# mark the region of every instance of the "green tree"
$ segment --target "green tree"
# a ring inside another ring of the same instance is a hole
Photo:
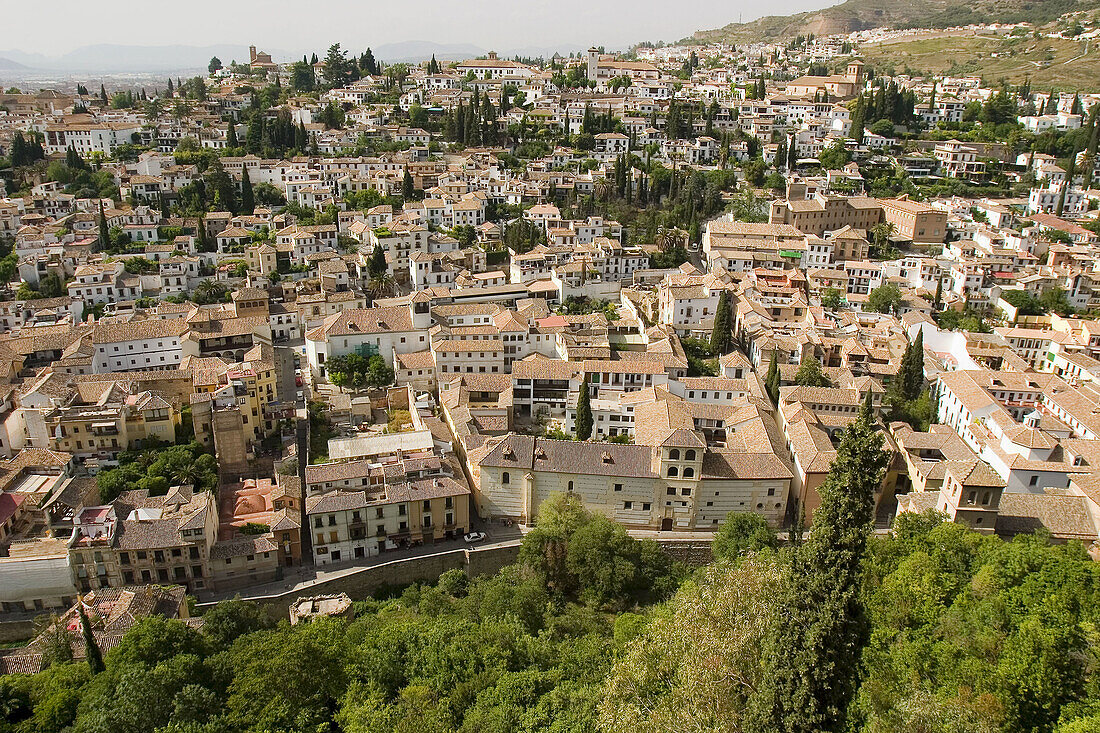
[[[211,58],[211,59],[208,65],[208,71],[210,75],[214,75],[218,71],[224,67],[220,59],[216,56]]]
[[[591,409],[588,380],[586,373],[582,377],[578,395],[577,410],[575,422],[575,435],[580,440],[587,440],[592,436],[593,422],[593,417]]]
[[[737,733],[743,729],[743,718],[751,691],[761,682],[761,650],[781,585],[777,565],[750,556],[737,564],[720,562],[702,569],[695,582],[685,583],[669,604],[666,612],[649,615],[645,628],[615,659],[599,700],[599,730],[609,733],[682,733],[686,731]]]
[[[757,552],[763,550],[775,550],[778,546],[778,538],[774,529],[770,527],[765,519],[759,514],[730,511],[715,536],[711,546],[713,556],[717,560],[736,560],[747,552]]]
[[[290,84],[293,89],[300,92],[310,92],[314,90],[315,83],[314,68],[304,61],[292,63],[290,70]]]
[[[1065,292],[1062,288],[1056,287],[1052,287],[1045,290],[1039,297],[1038,302],[1041,308],[1047,312],[1053,312],[1063,315],[1068,315],[1073,313],[1074,309],[1069,302]]]
[[[97,642],[88,617],[85,611],[82,597],[78,603],[78,613],[83,641],[85,646],[85,656],[92,674],[96,675],[104,671],[105,667],[103,656]]]
[[[410,171],[406,168],[404,172],[402,184],[402,197],[407,201],[413,200],[415,193],[414,182]]]
[[[339,88],[344,86],[349,76],[348,61],[345,52],[341,50],[341,46],[338,42],[330,46],[324,61],[323,77],[331,88]]]
[[[98,206],[98,227],[96,251],[101,252],[107,251],[111,247],[110,238],[110,232],[102,202]]]
[[[371,277],[376,277],[386,273],[388,269],[385,251],[380,243],[373,248],[371,258],[368,264],[368,270]]]
[[[781,384],[780,374],[778,364],[777,350],[773,348],[770,359],[769,367],[766,375],[765,386],[773,403],[778,403],[779,395],[779,388]]]
[[[244,213],[250,215],[255,211],[255,198],[247,166],[242,167],[241,194],[239,208]]]
[[[907,347],[903,355],[898,377],[901,396],[906,400],[914,400],[922,393],[924,385],[924,363],[923,330],[918,330],[917,336]]]
[[[242,636],[275,627],[274,620],[264,607],[238,598],[219,602],[202,616],[203,624],[201,628],[202,634],[209,639],[215,649],[226,649],[237,639]]]
[[[895,312],[901,301],[902,295],[899,287],[892,283],[885,283],[871,290],[868,298],[867,305],[869,309],[875,312],[884,313]]]
[[[719,355],[725,354],[732,348],[733,342],[731,309],[729,299],[729,294],[728,290],[723,290],[720,295],[710,338],[710,349],[712,353]]]
[[[819,163],[824,170],[838,170],[842,168],[851,160],[851,156],[844,144],[842,140],[838,140],[820,152],[818,156]]]
[[[833,385],[822,371],[821,366],[817,358],[808,350],[804,354],[794,380],[797,385],[813,387],[828,387]]]
[[[889,458],[882,449],[883,436],[875,430],[869,393],[856,419],[843,433],[832,468],[819,490],[821,502],[813,515],[813,527],[809,539],[793,551],[792,564],[779,605],[782,612],[774,617],[763,652],[764,672],[751,700],[745,730],[754,733],[781,731],[797,733],[839,732],[846,729],[850,705],[860,682],[861,652],[868,640],[869,630],[861,595],[864,559],[873,514],[874,498]]]
[[[845,302],[845,298],[839,289],[832,287],[827,287],[822,290],[821,297],[821,303],[823,307],[834,310],[844,307]]]

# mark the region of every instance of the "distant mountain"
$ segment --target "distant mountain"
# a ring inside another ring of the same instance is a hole
[[[134,46],[107,44],[100,44],[82,47],[59,56],[49,56],[25,53],[17,50],[0,51],[0,55],[23,66],[43,70],[65,72],[170,72],[205,69],[211,57],[216,56],[226,65],[233,60],[247,63],[249,55],[247,46],[217,45],[200,47],[179,45],[153,46]],[[265,49],[277,59],[292,59],[296,57],[273,49]]]
[[[1066,13],[1100,7],[1100,0],[921,0],[849,0],[833,7],[786,16],[769,16],[747,23],[732,23],[719,29],[696,32],[690,40],[701,42],[747,43],[791,38],[800,34],[833,35],[880,27],[913,28],[940,28],[971,24],[997,22],[1004,23],[1027,22],[1042,24],[1055,20]]]
[[[417,62],[430,59],[433,53],[438,61],[460,61],[483,55],[488,51],[477,46],[470,44],[449,44],[415,40],[372,46],[372,52],[375,58],[381,61],[392,63]]]
[[[26,65],[13,61],[7,58],[0,57],[0,70],[23,70],[28,68]]]

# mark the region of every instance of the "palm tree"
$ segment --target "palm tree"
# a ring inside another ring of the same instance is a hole
[[[605,179],[598,181],[595,185],[595,197],[604,201],[605,205],[608,203],[613,186],[610,181]]]
[[[392,293],[393,288],[395,283],[392,275],[387,272],[384,272],[371,277],[368,286],[374,298],[383,297],[387,294]]]
[[[683,246],[685,238],[685,232],[676,228],[672,228],[660,227],[656,235],[655,242],[663,251],[668,251]]]
[[[896,233],[896,227],[893,222],[883,221],[875,225],[872,229],[873,244],[877,255],[882,256],[890,247],[890,238]]]

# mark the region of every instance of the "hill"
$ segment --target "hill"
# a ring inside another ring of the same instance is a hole
[[[747,23],[732,23],[719,29],[698,31],[688,41],[705,42],[747,43],[790,38],[802,34],[833,35],[880,27],[909,28],[943,28],[969,24],[997,22],[1003,23],[1028,22],[1038,24],[1048,23],[1069,12],[1100,7],[1100,0],[926,0],[920,3],[909,0],[847,0],[841,4],[819,10],[784,16],[769,16]]]
[[[224,44],[198,47],[185,45],[137,46],[110,44],[96,44],[81,47],[60,55],[33,54],[11,49],[0,52],[6,58],[26,68],[68,73],[89,73],[102,72],[113,73],[130,72],[153,73],[194,71],[204,69],[212,56],[217,56],[227,64],[232,60],[248,61],[248,47]],[[276,58],[285,59],[289,55],[277,49],[268,49]]]
[[[992,83],[1005,79],[1014,84],[1020,84],[1028,77],[1037,90],[1052,87],[1065,91],[1091,88],[1100,72],[1100,48],[1096,43],[1056,38],[1000,37],[989,35],[929,32],[911,37],[860,46],[860,55],[866,62],[887,72],[905,73],[906,69],[923,74],[980,76]]]
[[[0,56],[0,70],[21,70],[29,68],[22,64]]]

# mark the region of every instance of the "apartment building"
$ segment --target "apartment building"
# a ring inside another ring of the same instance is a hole
[[[314,563],[318,565],[336,564],[374,556],[388,550],[460,537],[469,529],[469,488],[451,478],[443,476],[413,480],[357,491],[334,491],[306,498],[305,513],[313,541]]]

